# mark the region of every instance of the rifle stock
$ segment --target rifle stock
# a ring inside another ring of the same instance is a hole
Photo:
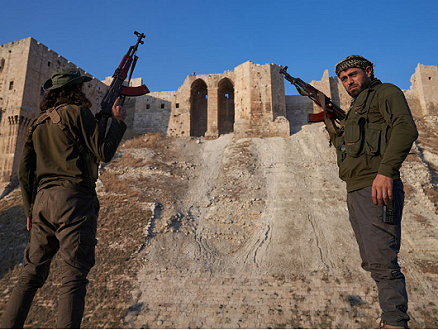
[[[321,108],[324,109],[318,113],[313,113],[309,114],[309,122],[319,122],[324,121],[324,117],[326,116],[334,120],[339,122],[345,119],[346,114],[345,111],[331,101],[325,94],[314,87],[306,83],[299,78],[295,78],[290,75],[287,71],[287,66],[280,68],[280,73],[283,74],[285,79],[295,86],[300,95],[308,97]]]

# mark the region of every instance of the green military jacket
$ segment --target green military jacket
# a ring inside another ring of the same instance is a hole
[[[353,102],[346,117],[344,131],[342,135],[331,134],[331,139],[336,148],[339,168],[339,177],[346,182],[348,192],[371,186],[377,174],[381,174],[394,179],[400,178],[400,168],[418,135],[417,129],[403,93],[399,88],[391,84],[383,84],[377,79],[371,82],[370,86],[361,92]]]
[[[57,106],[61,105],[57,110],[62,123],[70,133],[69,137],[56,123],[49,118],[36,126],[26,139],[24,144],[19,166],[19,178],[26,215],[30,216],[35,173],[38,190],[53,186],[63,186],[87,193],[95,194],[95,182],[90,174],[90,166],[89,162],[80,151],[78,146],[84,147],[101,162],[109,162],[114,155],[127,127],[123,121],[113,119],[104,140],[99,138],[98,122],[88,108],[65,103],[64,99],[58,99]],[[38,115],[30,124],[30,128],[39,117]],[[77,141],[72,141],[71,137]]]

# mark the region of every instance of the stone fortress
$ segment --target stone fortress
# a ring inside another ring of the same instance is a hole
[[[131,133],[140,134],[156,132],[178,137],[197,137],[216,138],[220,135],[233,132],[236,138],[251,137],[288,137],[306,123],[308,114],[319,111],[309,98],[298,95],[285,95],[284,83],[288,83],[279,72],[280,66],[275,64],[257,64],[247,61],[232,70],[214,74],[188,75],[177,91],[152,92],[146,95],[128,99],[124,106],[128,111],[128,128]],[[0,194],[17,185],[18,164],[28,124],[39,112],[39,103],[44,92],[42,86],[54,70],[63,67],[78,67],[44,45],[30,37],[0,46]],[[436,115],[438,111],[438,66],[418,64],[411,78],[411,88],[404,92],[414,116]],[[312,81],[311,84],[323,92],[342,108],[347,111],[351,100],[337,77],[330,77],[326,69],[320,81]],[[111,81],[111,76],[102,81],[94,79],[85,85],[85,92],[93,104],[92,111],[96,112],[100,103]],[[131,86],[142,85],[142,78],[131,80]],[[81,69],[83,74],[88,75]]]

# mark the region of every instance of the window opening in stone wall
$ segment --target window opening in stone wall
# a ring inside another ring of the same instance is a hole
[[[228,78],[224,78],[219,82],[218,89],[218,126],[219,134],[224,134],[228,133],[233,132],[234,128],[235,115],[234,102],[234,88],[232,82]]]
[[[10,81],[9,86],[9,90],[12,90],[14,85],[14,81]]]
[[[190,136],[205,136],[207,129],[207,97],[208,91],[206,83],[202,79],[198,79],[193,82],[191,87],[190,106]]]
[[[52,62],[48,61],[48,67],[51,67],[51,63]]]
[[[150,109],[150,104],[146,104],[146,109]]]
[[[161,109],[164,109],[165,105],[163,104],[161,104]]]
[[[176,103],[176,108],[179,108],[179,103]]]

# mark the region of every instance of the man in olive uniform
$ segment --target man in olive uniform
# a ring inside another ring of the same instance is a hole
[[[326,117],[326,124],[332,141],[336,148],[340,178],[346,182],[349,217],[359,247],[363,268],[370,272],[377,285],[380,305],[382,310],[381,326],[387,328],[406,328],[409,318],[407,314],[408,302],[405,284],[405,278],[400,269],[397,258],[400,249],[402,212],[404,203],[404,193],[399,170],[418,134],[415,124],[403,93],[399,88],[391,84],[383,83],[374,77],[373,63],[361,56],[353,55],[346,58],[336,65],[336,72],[347,92],[354,98],[342,128],[338,128],[333,121]]]
[[[52,258],[59,251],[62,261],[61,284],[58,301],[58,328],[79,328],[82,320],[86,292],[87,276],[95,261],[95,252],[97,221],[99,205],[95,189],[95,183],[97,170],[96,161],[109,162],[114,155],[126,129],[125,123],[126,111],[115,102],[112,108],[112,120],[107,136],[99,138],[98,123],[89,108],[91,104],[82,91],[82,84],[92,79],[81,75],[78,69],[67,68],[55,71],[44,86],[46,92],[40,105],[41,113],[30,124],[29,133],[24,145],[19,168],[19,177],[30,236],[29,242],[25,250],[23,268],[4,313],[2,325],[5,328],[22,328],[36,292],[47,279]]]

